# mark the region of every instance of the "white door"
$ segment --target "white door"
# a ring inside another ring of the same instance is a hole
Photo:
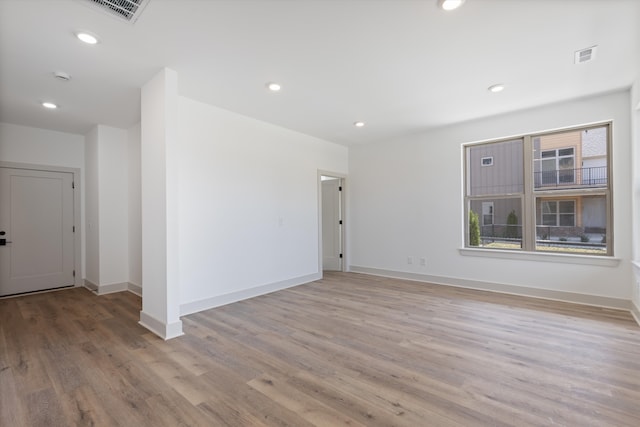
[[[73,174],[69,173],[0,167],[0,296],[43,290],[74,285],[74,259]]]
[[[322,197],[322,235],[323,257],[323,270],[342,271],[342,244],[341,191],[341,179],[326,177],[322,177],[321,187]]]

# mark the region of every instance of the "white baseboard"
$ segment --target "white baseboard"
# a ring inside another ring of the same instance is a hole
[[[128,290],[128,282],[119,282],[121,283],[102,284],[98,286],[97,295],[104,295],[106,294],[120,292]]]
[[[142,296],[142,286],[127,282],[107,284],[98,285],[94,283],[87,279],[84,279],[84,287],[97,294],[98,295],[103,295],[116,292],[129,291],[139,296]]]
[[[631,305],[631,313],[635,320],[638,324],[640,327],[640,309],[636,304],[632,302]]]
[[[84,279],[83,284],[83,286],[92,292],[96,293],[98,289],[98,285],[97,285],[89,280],[88,279]]]
[[[631,310],[632,301],[623,299],[601,296],[535,288],[507,284],[495,283],[450,277],[436,276],[358,266],[351,265],[350,271],[358,273],[362,273],[385,277],[418,281],[435,284],[487,291],[545,299],[609,308],[625,310]]]
[[[180,305],[180,316],[186,315],[225,305],[247,299],[277,291],[307,283],[321,279],[321,273],[315,273],[313,274],[272,283],[234,292],[229,293],[191,302]]]
[[[142,286],[130,282],[129,281],[127,290],[132,293],[138,296],[142,297]]]
[[[640,293],[640,289],[637,287],[640,287],[640,261],[634,260],[631,262],[635,280],[632,286],[636,287],[634,290],[637,296]],[[640,324],[640,308],[636,304],[640,303],[640,301],[638,302],[632,301],[631,308],[631,313],[635,319],[639,326]]]
[[[182,328],[182,321],[179,320],[168,324],[159,320],[141,310],[139,324],[165,340],[175,338],[184,335]]]

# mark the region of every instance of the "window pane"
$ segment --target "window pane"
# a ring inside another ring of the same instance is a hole
[[[603,127],[584,130],[577,130],[544,135],[533,138],[534,186],[535,190],[546,190],[591,187],[607,187],[607,155],[608,126]]]
[[[555,214],[543,214],[542,219],[542,224],[545,225],[552,226],[556,226],[557,224],[557,215]]]
[[[469,196],[523,193],[523,139],[510,141],[477,145],[467,147],[467,156],[468,168],[467,173]],[[491,167],[482,166],[484,158],[492,158],[493,162]]]
[[[557,212],[557,202],[555,201],[542,201],[542,209],[543,213],[553,213]]]
[[[573,214],[575,211],[575,202],[573,201],[560,201],[559,204],[559,212],[562,213],[568,213]]]
[[[573,200],[546,200],[542,198],[536,198],[536,250],[551,252],[560,252],[607,255],[606,230],[606,196],[571,196]],[[553,207],[557,205],[557,210]]]
[[[559,217],[560,222],[559,226],[569,226],[573,227],[575,224],[575,215],[571,214],[561,214]]]
[[[572,157],[563,157],[558,160],[558,165],[560,169],[572,169],[574,166],[574,158]]]
[[[477,245],[472,244],[474,240],[471,235],[472,231],[471,220],[470,227],[469,246],[475,246],[491,248],[510,249],[520,249],[522,246],[522,223],[521,202],[521,198],[503,198],[503,199],[481,200],[470,200],[470,211],[479,218],[478,225]],[[491,207],[492,215],[487,214],[488,207]]]

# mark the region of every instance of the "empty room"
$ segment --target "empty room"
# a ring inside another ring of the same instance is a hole
[[[640,1],[625,0],[0,0],[0,426],[616,426],[640,426]]]

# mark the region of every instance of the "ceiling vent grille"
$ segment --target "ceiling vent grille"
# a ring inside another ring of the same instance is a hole
[[[593,46],[591,47],[579,50],[575,52],[575,57],[574,61],[576,65],[577,64],[588,62],[591,61],[595,59],[596,50],[597,46]]]
[[[85,3],[89,3],[93,8],[109,15],[133,24],[139,17],[149,0],[84,0]]]

